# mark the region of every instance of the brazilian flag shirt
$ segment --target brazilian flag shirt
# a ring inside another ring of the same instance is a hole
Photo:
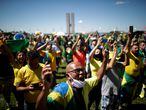
[[[73,87],[72,87],[67,83],[69,82],[63,82],[55,86],[55,87],[52,92],[48,95],[47,100],[48,108],[51,110],[87,110],[88,108],[88,95],[91,89],[98,84],[98,80],[96,76],[92,77],[85,80],[86,84],[85,85],[80,92],[81,94],[82,95],[77,94],[74,91]],[[76,98],[79,97],[81,98]]]

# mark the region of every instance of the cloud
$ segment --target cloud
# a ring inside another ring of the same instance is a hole
[[[118,2],[117,0],[115,4],[118,5],[123,5],[127,2],[120,0],[118,0]]]
[[[78,23],[83,23],[83,21],[81,20],[79,20]]]

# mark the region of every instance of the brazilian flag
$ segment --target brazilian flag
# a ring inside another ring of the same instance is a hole
[[[24,39],[20,40],[7,40],[6,45],[7,43],[7,45],[10,49],[11,51],[15,53],[16,52],[21,51],[27,48],[29,44],[29,40],[27,39]]]

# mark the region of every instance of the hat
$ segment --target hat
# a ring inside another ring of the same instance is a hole
[[[96,39],[98,38],[94,37],[89,38],[93,41],[98,40]]]
[[[41,35],[41,32],[40,31],[36,31],[35,34],[36,35]]]

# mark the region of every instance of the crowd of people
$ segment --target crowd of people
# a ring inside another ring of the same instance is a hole
[[[93,103],[95,102],[95,110],[126,110],[133,100],[138,97],[143,98],[146,96],[146,37],[144,34],[135,34],[132,32],[127,33],[115,32],[100,34],[96,32],[85,34],[80,33],[60,36],[51,34],[47,34],[43,35],[40,33],[36,33],[32,35],[25,33],[6,34],[5,32],[0,32],[0,92],[4,97],[6,101],[6,108],[11,109],[11,93],[13,93],[16,99],[16,108],[14,109],[21,110],[90,110]],[[58,69],[61,62],[67,64],[66,69],[66,81],[57,84],[56,78],[57,80]]]

